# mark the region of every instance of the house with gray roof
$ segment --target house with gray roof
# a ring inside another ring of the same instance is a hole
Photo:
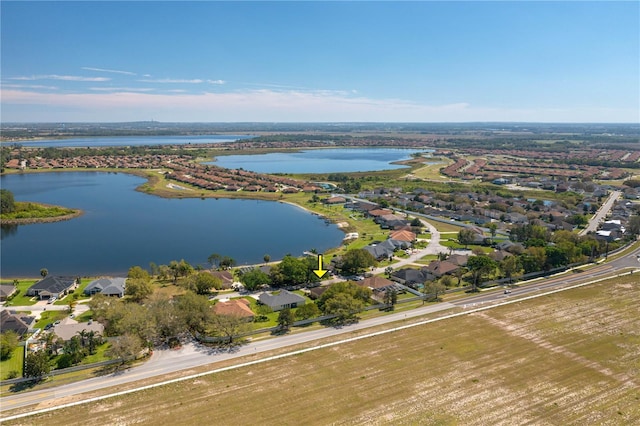
[[[306,303],[306,299],[299,295],[286,290],[282,290],[278,292],[270,294],[265,292],[260,295],[258,301],[262,304],[269,306],[274,311],[279,311],[288,308],[295,308],[303,305]]]
[[[17,288],[17,287],[11,284],[4,284],[0,285],[0,301],[4,301],[16,292]]]
[[[14,331],[17,335],[21,336],[25,334],[31,327],[34,322],[34,317],[23,315],[4,309],[0,313],[0,328],[2,332],[9,331]]]
[[[113,278],[103,277],[89,283],[84,290],[84,295],[91,296],[98,293],[108,296],[123,297],[124,295],[126,278],[119,277]]]
[[[35,296],[42,300],[43,299],[49,299],[55,297],[60,298],[69,292],[68,291],[77,287],[77,279],[73,277],[57,276],[53,276],[49,275],[29,287],[27,291],[27,296]]]

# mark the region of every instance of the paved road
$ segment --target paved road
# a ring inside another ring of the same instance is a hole
[[[535,280],[512,289],[512,293],[507,295],[500,291],[491,291],[449,303],[442,303],[426,306],[406,312],[401,312],[360,322],[343,328],[325,328],[312,331],[296,333],[275,338],[251,342],[230,352],[211,349],[195,343],[186,344],[181,350],[156,350],[148,362],[142,365],[122,372],[54,388],[34,391],[2,398],[0,412],[42,403],[49,405],[54,404],[57,399],[82,393],[119,385],[221,361],[309,342],[328,337],[349,333],[371,327],[420,316],[429,313],[450,309],[454,307],[469,308],[485,305],[536,292],[563,287],[619,273],[625,270],[640,269],[640,247],[625,255],[606,263],[600,264],[583,271],[578,270],[553,277]]]
[[[585,235],[589,232],[595,232],[601,222],[609,212],[613,206],[616,200],[618,200],[623,193],[620,191],[613,191],[605,202],[598,210],[594,216],[590,219],[588,225],[584,229],[579,232],[579,235]]]

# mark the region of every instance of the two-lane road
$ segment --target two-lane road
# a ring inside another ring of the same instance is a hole
[[[467,308],[485,304],[489,304],[548,290],[556,289],[614,275],[629,270],[640,269],[640,247],[610,262],[590,267],[582,272],[569,272],[557,276],[531,281],[513,289],[511,294],[504,294],[501,290],[492,291],[464,298],[451,303],[443,303],[428,305],[412,310],[361,321],[356,324],[339,328],[326,328],[305,332],[295,333],[271,339],[260,340],[238,347],[233,351],[221,351],[191,343],[178,350],[157,350],[146,364],[110,375],[90,379],[58,387],[33,391],[5,397],[0,400],[0,412],[38,404],[42,406],[55,406],[58,399],[164,375],[171,373],[222,361],[297,345],[393,322],[421,316],[430,313],[456,308]]]

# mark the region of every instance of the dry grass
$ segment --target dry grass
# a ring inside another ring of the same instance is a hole
[[[86,424],[88,419],[97,424],[284,424],[340,424],[420,424],[509,425],[520,424],[605,425],[638,424],[640,420],[640,320],[637,307],[640,300],[640,287],[635,275],[587,287],[342,345],[257,365],[25,419],[22,424]]]

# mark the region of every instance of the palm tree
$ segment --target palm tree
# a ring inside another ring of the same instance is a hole
[[[42,278],[45,278],[48,274],[48,269],[46,268],[42,268],[40,271],[40,276],[41,274]]]

